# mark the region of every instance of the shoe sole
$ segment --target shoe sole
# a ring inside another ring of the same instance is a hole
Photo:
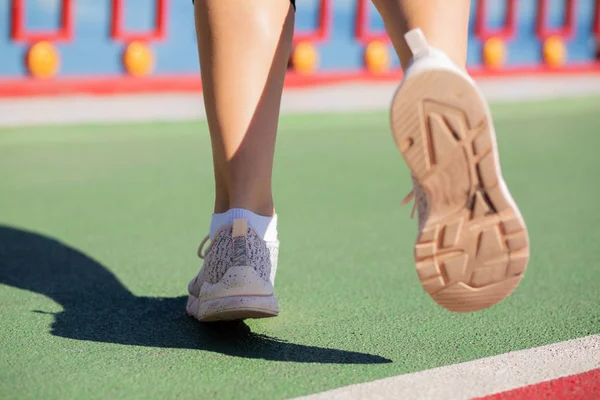
[[[391,109],[391,123],[394,139],[414,177],[423,188],[428,202],[428,214],[415,244],[414,255],[418,277],[427,293],[441,306],[454,312],[472,312],[490,307],[510,295],[520,282],[527,267],[529,256],[529,240],[525,223],[502,178],[493,124],[487,103],[475,85],[459,74],[448,70],[429,70],[406,80],[395,94]]]
[[[272,284],[262,279],[257,273],[253,267],[243,266],[230,267],[217,283],[213,284],[205,282],[200,289],[199,297],[189,294],[186,310],[188,314],[203,322],[241,320],[255,318],[265,318],[277,316],[279,311],[277,299],[274,294]]]
[[[186,309],[188,314],[202,322],[228,321],[276,317],[279,313],[277,300],[274,295],[266,296],[232,296],[209,300],[198,303],[198,299],[192,295],[189,295]]]

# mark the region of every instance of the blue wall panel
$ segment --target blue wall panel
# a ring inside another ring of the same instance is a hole
[[[121,60],[124,44],[110,39],[111,13],[111,2],[107,0],[75,0],[74,35],[70,42],[56,44],[61,56],[60,76],[111,76],[124,74]],[[191,74],[197,71],[198,65],[194,32],[192,5],[190,0],[170,0],[168,8],[167,39],[150,44],[156,55],[155,75]],[[364,46],[355,39],[355,20],[357,5],[355,0],[333,0],[333,23],[328,41],[317,45],[320,55],[320,71],[348,71],[361,69]],[[508,66],[541,64],[541,42],[536,36],[536,18],[538,10],[536,0],[523,0],[518,2],[518,27],[516,36],[508,45]],[[26,75],[24,59],[29,43],[16,43],[10,38],[12,0],[0,0],[0,78],[21,77]],[[596,12],[594,0],[577,0],[577,33],[568,43],[568,60],[574,62],[594,62],[596,41],[592,33],[592,22]],[[60,0],[26,0],[26,25],[28,29],[55,29],[58,25]],[[148,30],[153,26],[155,15],[155,0],[126,0],[124,24],[128,30]],[[297,29],[303,31],[316,29],[319,0],[298,0]],[[468,61],[469,66],[480,66],[482,42],[476,37],[474,20],[477,10],[473,6],[470,30]],[[504,0],[491,0],[489,4],[488,24],[492,27],[498,27],[503,24],[506,8]],[[549,22],[551,26],[561,25],[564,17],[564,0],[550,0]],[[378,32],[383,31],[383,22],[372,5],[370,11],[370,30]],[[399,64],[394,56],[394,66]]]

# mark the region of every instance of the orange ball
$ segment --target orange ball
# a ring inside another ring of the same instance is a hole
[[[293,51],[291,58],[291,63],[294,70],[299,73],[304,75],[308,75],[314,73],[318,66],[319,60],[319,56],[317,51],[315,47],[312,43],[308,42],[301,42],[296,45]]]
[[[134,41],[127,46],[124,53],[123,58],[124,67],[128,73],[134,76],[144,76],[150,74],[154,67],[154,55],[151,49],[145,43]]]
[[[488,67],[493,68],[497,68],[501,66],[505,63],[506,57],[506,47],[504,41],[501,39],[496,37],[492,37],[485,42],[483,48],[483,58],[484,64]]]
[[[554,36],[545,40],[543,47],[543,52],[544,62],[551,67],[559,67],[565,64],[567,55],[567,50],[564,41],[559,37]]]
[[[29,50],[26,57],[26,61],[27,67],[31,75],[37,78],[46,79],[50,78],[56,75],[60,67],[60,55],[54,45],[46,41],[42,41],[34,44]]]
[[[368,71],[372,73],[378,74],[386,72],[390,70],[391,62],[388,47],[384,42],[375,40],[369,43],[366,48],[365,53],[365,64]]]

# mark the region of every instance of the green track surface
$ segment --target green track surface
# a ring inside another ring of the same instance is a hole
[[[135,124],[5,129],[0,132],[0,284],[0,399],[250,399],[285,398],[600,333],[600,234],[599,199],[600,98],[581,99],[493,106],[504,175],[527,222],[532,242],[532,256],[527,274],[517,292],[493,309],[473,314],[453,314],[436,305],[421,288],[411,258],[417,223],[409,218],[410,207],[400,207],[399,202],[411,188],[408,171],[391,140],[386,113],[283,117],[276,158],[274,183],[282,243],[276,288],[282,311],[279,318],[205,327],[185,315],[186,285],[201,267],[195,250],[208,229],[213,193],[210,147],[205,123]]]

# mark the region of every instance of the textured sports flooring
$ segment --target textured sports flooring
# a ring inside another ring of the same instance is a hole
[[[195,252],[208,227],[213,189],[209,141],[204,123],[135,124],[128,125],[19,128],[0,130],[0,379],[0,399],[103,399],[107,398],[164,399],[290,398],[363,382],[440,367],[600,333],[600,215],[600,167],[597,154],[600,147],[600,97],[592,98],[493,106],[504,177],[527,222],[531,243],[531,258],[525,277],[513,295],[493,308],[472,314],[453,314],[441,308],[425,293],[414,270],[413,252],[417,220],[410,220],[410,207],[400,207],[400,201],[411,189],[408,171],[391,138],[386,113],[283,117],[275,165],[275,188],[281,245],[276,291],[282,308],[279,318],[205,327],[185,314],[186,285],[201,266]]]

